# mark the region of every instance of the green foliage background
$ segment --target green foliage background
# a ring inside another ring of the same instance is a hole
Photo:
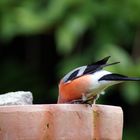
[[[31,90],[34,94],[35,103],[54,103],[57,98],[57,84],[60,78],[70,70],[78,66],[83,65],[102,58],[109,55],[111,56],[111,61],[121,61],[121,64],[111,67],[106,68],[111,71],[127,75],[140,77],[140,8],[140,0],[85,0],[39,0],[41,1],[33,0],[26,0],[22,1],[12,0],[0,0],[0,16],[1,60],[1,68],[0,72],[1,78],[0,83],[1,81],[0,91],[1,93],[15,90]],[[99,103],[119,105],[123,107],[125,120],[124,125],[124,133],[123,140],[140,140],[140,135],[139,131],[140,127],[140,83],[132,82],[128,82],[109,89],[107,94],[99,100]],[[20,46],[23,42],[25,43],[24,47],[26,52],[21,59],[20,54]],[[43,44],[46,49],[43,49],[43,54],[41,47],[42,42],[49,42]],[[46,65],[42,65],[42,58],[44,63],[48,63]],[[4,48],[8,48],[3,53]],[[51,94],[46,95],[46,91]]]

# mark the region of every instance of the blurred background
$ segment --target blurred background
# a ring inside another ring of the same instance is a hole
[[[56,103],[58,94],[58,84],[60,79],[69,71],[76,67],[90,63],[110,55],[110,62],[121,61],[121,63],[107,68],[110,71],[131,76],[140,77],[140,0],[119,0],[115,1],[109,0],[59,0],[24,0],[20,1],[16,0],[1,0],[0,3],[0,94],[12,91],[24,90],[32,92],[34,97],[34,104],[44,104]],[[106,95],[101,97],[97,102],[103,104],[122,106],[124,113],[124,129],[123,140],[140,140],[140,82],[128,82],[109,88]]]

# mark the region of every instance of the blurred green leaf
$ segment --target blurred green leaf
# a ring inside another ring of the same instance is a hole
[[[123,98],[124,96],[125,101],[132,105],[135,104],[137,104],[140,100],[140,94],[139,83],[129,82],[130,83],[126,82],[128,83],[124,83],[122,87],[122,94],[121,94]]]
[[[79,14],[81,15],[73,14],[75,15],[71,15],[68,19],[64,24],[64,25],[60,27],[56,33],[56,37],[58,46],[58,51],[62,53],[64,53],[71,52],[76,43],[76,42],[81,35],[83,35],[84,31],[87,29],[90,22],[89,23],[90,18],[86,15],[83,15]]]

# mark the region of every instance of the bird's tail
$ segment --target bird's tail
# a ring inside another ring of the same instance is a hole
[[[130,77],[118,74],[112,73],[114,74],[109,74],[105,75],[98,80],[100,81],[104,80],[109,81],[140,81],[140,78]]]

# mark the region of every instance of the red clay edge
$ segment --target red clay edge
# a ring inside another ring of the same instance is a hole
[[[75,104],[53,104],[49,105],[27,105],[21,106],[23,105],[13,106],[0,106],[0,140],[96,140],[122,140],[123,120],[123,112],[121,107],[102,105],[95,105],[91,106]]]

